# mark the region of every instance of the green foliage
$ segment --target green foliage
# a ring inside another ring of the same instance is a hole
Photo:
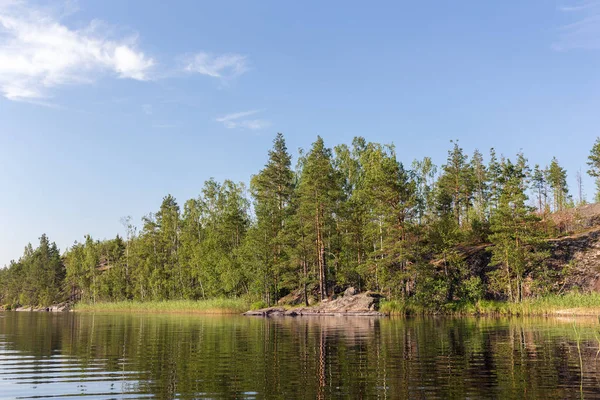
[[[262,300],[254,302],[250,305],[250,310],[257,310],[262,309],[268,307],[268,304]]]
[[[303,161],[298,189],[298,203],[297,214],[299,234],[303,241],[302,262],[305,269],[304,279],[309,280],[309,270],[313,270],[319,284],[319,297],[321,301],[329,295],[329,275],[336,270],[331,268],[330,260],[336,257],[335,243],[337,239],[336,224],[336,216],[342,194],[338,172],[334,169],[331,150],[325,147],[323,139],[319,136]]]
[[[241,182],[207,180],[198,196],[179,204],[172,195],[165,196],[156,211],[143,217],[139,229],[128,216],[122,220],[125,236],[99,241],[87,235],[82,242],[75,242],[61,257],[57,248],[44,234],[37,249],[28,245],[21,259],[0,270],[0,304],[46,305],[68,299],[107,308],[106,303],[130,304],[243,298],[249,304],[270,306],[288,294],[296,303],[328,297],[349,287],[382,292],[391,301],[400,299],[414,311],[421,307],[440,312],[468,307],[493,299],[507,299],[516,303],[554,294],[561,289],[557,282],[568,273],[546,266],[545,238],[555,230],[547,212],[571,206],[565,171],[554,157],[547,168],[534,167],[532,172],[523,154],[518,154],[514,164],[491,148],[488,163],[477,149],[470,158],[455,140],[444,164],[439,169],[428,156],[414,162],[409,170],[398,160],[395,146],[369,142],[360,136],[331,150],[319,136],[308,152],[300,151],[295,171],[282,134],[277,134],[264,167],[251,178],[249,192]],[[487,248],[493,253],[490,266],[473,267],[468,255],[470,250]],[[589,174],[600,179],[600,138],[589,155]],[[529,204],[528,191],[534,196]]]
[[[251,191],[254,199],[255,225],[249,230],[244,247],[244,257],[248,268],[257,278],[253,289],[262,296],[264,302],[269,305],[277,301],[281,293],[282,288],[294,280],[293,267],[291,259],[292,247],[290,240],[290,220],[293,212],[292,203],[295,188],[294,175],[291,169],[291,157],[288,153],[283,135],[278,133],[274,141],[273,149],[269,151],[269,159],[263,170],[253,177],[251,181]]]
[[[490,239],[493,245],[490,249],[492,253],[491,265],[499,267],[489,274],[491,290],[513,302],[520,302],[523,298],[523,289],[525,277],[535,274],[549,253],[543,251],[543,233],[539,227],[539,219],[526,204],[527,197],[524,191],[526,175],[523,167],[520,163],[512,164],[508,159],[504,165],[501,181],[503,184],[498,207],[492,216]]]
[[[65,269],[60,257],[59,251],[55,243],[51,243],[44,233],[40,238],[39,246],[35,249],[29,244],[25,249],[24,255],[16,262],[12,262],[6,269],[0,271],[0,303],[21,304],[40,306],[47,306],[60,300],[63,296],[63,288],[65,277]]]
[[[590,176],[595,178],[596,184],[596,193],[595,200],[600,203],[600,137],[598,137],[595,142],[589,154],[587,164],[589,168],[587,172]]]
[[[566,180],[567,178],[566,171],[559,164],[555,156],[551,162],[549,167],[546,172],[547,176],[546,178],[552,191],[553,195],[554,211],[562,211],[567,205],[568,201],[568,188]]]
[[[453,149],[448,152],[448,158],[446,163],[443,167],[443,172],[438,182],[438,199],[440,210],[444,212],[451,211],[457,223],[461,225],[468,221],[468,212],[472,204],[472,200],[474,188],[474,181],[473,177],[474,173],[472,167],[468,162],[468,156],[464,154],[463,149],[459,146],[457,141],[452,141],[453,145]]]

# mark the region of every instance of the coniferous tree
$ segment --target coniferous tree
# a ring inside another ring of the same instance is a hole
[[[0,303],[38,305],[67,299],[86,301],[197,299],[241,296],[273,305],[281,296],[307,304],[315,294],[322,299],[349,286],[382,291],[389,297],[415,301],[434,308],[450,301],[477,301],[485,292],[518,301],[528,293],[547,293],[542,285],[557,273],[544,267],[541,231],[551,232],[550,217],[541,222],[526,204],[526,190],[532,190],[538,211],[549,212],[548,203],[557,211],[569,205],[565,171],[554,158],[550,167],[529,169],[526,158],[519,152],[515,164],[491,150],[487,166],[477,150],[470,161],[455,141],[437,180],[434,162],[427,157],[413,163],[412,170],[406,170],[396,158],[395,146],[370,143],[358,136],[350,145],[335,146],[335,158],[319,137],[307,154],[300,152],[296,171],[290,170],[291,160],[282,135],[276,136],[265,167],[251,179],[253,215],[244,184],[208,179],[198,197],[185,202],[181,211],[174,197],[166,195],[157,211],[144,217],[139,232],[129,217],[123,220],[126,235],[100,241],[87,237],[69,248],[61,259],[58,249],[43,235],[37,248],[27,246],[22,257],[0,272]],[[487,277],[465,262],[464,251],[491,240],[494,269]],[[600,171],[595,155],[598,144],[589,159],[591,175]],[[551,188],[551,201],[545,200]]]
[[[547,194],[546,189],[547,185],[546,180],[546,173],[544,169],[540,169],[540,165],[536,164],[533,171],[531,180],[532,188],[534,191],[537,198],[537,206],[538,212],[542,213],[544,211],[547,200]]]
[[[513,164],[507,159],[503,168],[501,179],[503,184],[498,206],[492,215],[490,239],[493,245],[490,249],[492,253],[491,265],[500,267],[490,274],[490,280],[493,288],[499,293],[505,296],[511,301],[521,301],[523,297],[523,287],[526,276],[540,266],[541,261],[548,255],[543,251],[542,232],[539,228],[539,218],[532,212],[532,208],[526,205],[527,197],[524,191],[526,175],[523,164]]]
[[[589,168],[587,172],[591,177],[595,178],[596,188],[596,193],[595,198],[596,202],[600,202],[600,137],[598,137],[592,148],[588,157],[587,164]]]
[[[251,181],[251,190],[254,200],[254,210],[256,218],[256,225],[252,232],[252,239],[256,244],[262,243],[259,248],[264,249],[260,258],[263,270],[258,273],[263,279],[264,300],[269,305],[274,301],[278,301],[282,276],[286,271],[286,267],[289,257],[289,250],[285,240],[287,227],[292,210],[291,205],[294,188],[294,177],[291,167],[291,157],[288,153],[283,135],[279,132],[273,143],[273,149],[269,151],[269,159],[263,170],[253,177]]]
[[[389,291],[396,290],[405,297],[410,294],[410,285],[411,277],[408,270],[408,262],[410,258],[407,244],[408,238],[409,224],[415,205],[414,197],[415,189],[414,182],[410,181],[408,174],[397,160],[393,146],[382,146],[370,142],[366,149],[361,156],[361,163],[364,171],[359,190],[361,195],[369,205],[372,237],[374,250],[372,260],[374,264],[375,288]]]
[[[341,193],[340,182],[333,167],[331,150],[326,148],[322,138],[318,137],[306,156],[299,184],[299,205],[298,212],[301,216],[303,233],[313,245],[313,264],[316,268],[319,285],[319,296],[322,301],[328,296],[328,267],[327,263],[330,254],[331,236],[335,229],[334,218]]]
[[[501,178],[502,168],[500,162],[498,161],[496,153],[494,148],[490,148],[490,158],[487,169],[488,173],[489,191],[488,217],[491,214],[492,210],[497,207],[500,195],[501,189],[500,176]]]
[[[488,190],[487,177],[488,173],[483,159],[483,155],[476,149],[471,160],[471,169],[473,173],[474,196],[475,204],[475,212],[480,221],[483,221],[487,207],[488,195]]]
[[[455,219],[459,225],[468,222],[468,213],[472,202],[473,186],[473,173],[471,167],[468,162],[468,156],[464,154],[463,149],[459,147],[458,142],[452,141],[453,145],[453,149],[448,152],[448,157],[447,162],[443,167],[443,173],[438,181],[439,195],[439,200],[446,203],[451,209]]]
[[[547,174],[547,179],[553,194],[554,211],[560,211],[565,208],[566,204],[567,204],[568,188],[566,180],[566,172],[559,164],[555,156],[551,162]]]
[[[368,215],[368,205],[360,192],[359,187],[364,172],[360,161],[361,157],[367,146],[365,139],[361,137],[354,137],[351,148],[345,145],[336,146],[335,153],[334,166],[338,173],[343,193],[338,212],[338,229],[340,233],[338,245],[340,264],[344,267],[337,272],[337,280],[339,284],[356,286],[360,291],[364,286],[364,279],[360,273],[360,269],[365,261],[370,248],[366,230]]]
[[[424,157],[423,160],[413,160],[412,167],[416,191],[415,195],[416,199],[416,211],[419,224],[421,224],[425,222],[426,217],[431,217],[434,212],[433,206],[434,200],[433,196],[434,192],[435,176],[437,172],[437,166],[432,161],[430,157]]]
[[[159,210],[155,215],[155,220],[158,236],[156,240],[158,262],[157,267],[153,272],[153,286],[159,300],[179,297],[178,293],[183,284],[183,272],[178,261],[179,241],[180,208],[173,196],[167,195],[163,200]]]

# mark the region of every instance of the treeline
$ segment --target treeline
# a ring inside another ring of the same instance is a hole
[[[305,303],[326,298],[350,286],[383,292],[388,297],[414,301],[433,307],[452,301],[475,301],[486,296],[517,302],[527,296],[541,295],[557,289],[560,271],[552,271],[544,261],[549,256],[544,239],[557,233],[549,214],[584,202],[579,175],[576,201],[569,195],[566,172],[555,157],[547,167],[531,166],[521,152],[512,160],[490,151],[487,162],[478,150],[469,157],[455,141],[444,164],[438,168],[429,157],[414,161],[409,169],[397,160],[394,146],[368,142],[362,137],[355,138],[350,146],[343,144],[330,150],[319,136],[307,152],[300,150],[294,168],[282,134],[277,135],[264,168],[251,178],[249,192],[243,183],[206,181],[199,196],[180,205],[170,194],[164,198],[158,212],[146,215],[138,229],[128,217],[123,219],[126,235],[99,242],[88,235],[83,243],[75,243],[62,256],[44,234],[37,249],[28,246],[22,258],[0,271],[0,302],[7,304],[48,304],[68,298],[86,301],[197,299],[243,296],[270,305],[287,295],[289,300]],[[474,275],[462,256],[465,247],[488,243],[493,256],[488,274]],[[600,183],[600,137],[595,143],[588,158],[589,172]]]

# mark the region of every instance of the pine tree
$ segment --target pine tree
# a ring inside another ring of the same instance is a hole
[[[291,157],[288,153],[283,135],[279,132],[273,142],[273,148],[269,152],[269,160],[263,169],[251,179],[251,190],[254,201],[254,209],[256,217],[256,226],[252,233],[252,240],[262,242],[261,246],[265,250],[260,252],[263,256],[261,262],[263,270],[259,275],[263,277],[264,299],[268,306],[278,298],[282,276],[286,271],[286,264],[289,256],[285,240],[285,229],[291,214],[291,204],[294,187],[294,177],[291,167]]]
[[[432,161],[431,157],[424,157],[423,160],[414,160],[412,164],[412,171],[413,177],[416,187],[416,211],[419,224],[421,224],[425,222],[426,217],[431,217],[434,211],[433,206],[434,201],[433,197],[434,189],[434,179],[437,172],[437,166]]]
[[[547,179],[553,194],[554,211],[560,211],[565,208],[567,203],[568,191],[566,171],[559,165],[558,161],[555,156],[551,162],[548,171]]]
[[[487,170],[488,172],[489,190],[490,191],[489,196],[488,215],[491,214],[492,210],[496,208],[498,204],[501,191],[501,184],[500,179],[502,171],[501,165],[497,158],[496,153],[494,148],[490,148],[490,158]]]
[[[332,234],[335,230],[334,217],[341,194],[340,182],[333,167],[331,150],[325,147],[323,139],[319,136],[306,156],[299,185],[299,207],[298,212],[302,221],[302,230],[308,241],[314,243],[313,254],[317,255],[314,264],[317,270],[319,286],[319,296],[322,301],[328,296],[328,268],[327,263]]]
[[[382,146],[378,144],[369,143],[366,150],[361,154],[361,164],[364,172],[359,187],[360,196],[364,199],[370,212],[371,228],[371,234],[374,250],[371,258],[375,265],[375,288],[389,291],[397,290],[405,297],[410,295],[410,283],[413,278],[408,271],[408,262],[410,258],[408,247],[408,238],[409,222],[412,217],[415,206],[415,183],[409,179],[409,174],[404,169],[403,165],[396,160],[395,150],[393,146]]]
[[[539,168],[541,167],[537,164],[536,164],[533,171],[531,180],[532,188],[534,191],[537,198],[537,204],[538,212],[541,213],[544,211],[547,199],[546,186],[546,174],[545,170]]]
[[[471,169],[473,173],[474,196],[475,202],[475,211],[480,221],[483,221],[485,217],[485,212],[487,208],[488,196],[488,188],[487,177],[488,173],[483,160],[483,155],[477,150],[475,150],[471,161]]]
[[[503,186],[498,205],[492,216],[490,241],[494,244],[490,249],[492,253],[491,265],[500,267],[490,274],[490,281],[493,288],[507,297],[510,301],[517,302],[521,301],[523,297],[523,287],[526,276],[540,267],[542,260],[548,255],[543,250],[542,233],[538,226],[539,218],[533,212],[533,208],[526,205],[527,197],[524,190],[526,177],[523,165],[513,164],[508,159],[503,169],[502,178]]]
[[[163,200],[159,210],[155,215],[155,219],[158,231],[157,245],[158,267],[154,272],[154,285],[160,299],[181,298],[181,290],[184,282],[182,269],[178,259],[180,227],[180,209],[175,198],[170,195],[166,195]]]
[[[458,142],[452,141],[453,145],[453,149],[448,152],[448,157],[447,162],[443,167],[443,173],[438,182],[439,193],[438,194],[438,201],[443,202],[447,202],[453,213],[455,219],[460,226],[468,221],[468,213],[471,205],[473,192],[473,172],[471,167],[468,162],[468,156],[464,154],[463,149],[459,147]]]
[[[351,149],[344,144],[335,147],[335,153],[334,166],[341,181],[340,185],[343,190],[343,195],[338,212],[339,241],[335,247],[334,252],[342,268],[337,271],[337,279],[339,284],[357,287],[360,291],[364,286],[364,280],[361,276],[359,270],[365,260],[370,247],[366,233],[366,227],[368,215],[368,207],[364,198],[360,196],[359,186],[364,172],[360,159],[367,146],[365,139],[361,137],[354,137]]]
[[[588,157],[587,164],[589,168],[587,172],[591,177],[595,178],[596,188],[596,193],[595,198],[596,202],[600,202],[600,137],[598,137],[592,148]]]

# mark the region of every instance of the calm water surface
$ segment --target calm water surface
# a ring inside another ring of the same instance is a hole
[[[434,318],[420,319],[322,318],[288,318],[268,319],[231,316],[127,315],[20,313],[0,313],[0,398],[145,398],[305,398],[378,398],[382,399],[523,398],[563,399],[568,398],[600,398],[600,325],[597,320],[541,319]]]

